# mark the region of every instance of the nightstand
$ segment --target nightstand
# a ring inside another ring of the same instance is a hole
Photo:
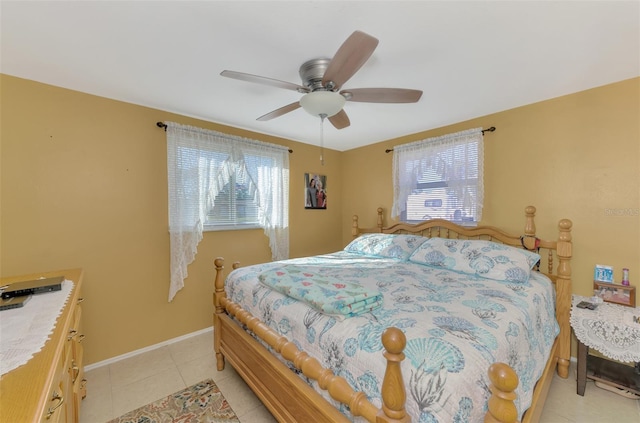
[[[596,310],[582,309],[575,306],[581,301],[590,301],[590,298],[574,295],[571,312],[570,321],[578,342],[577,394],[583,396],[587,379],[591,379],[602,383],[640,395],[640,368],[637,363],[640,362],[640,323],[633,323],[632,315],[640,316],[640,308],[632,308],[609,303],[600,303]],[[589,355],[589,347],[602,354],[605,358]],[[627,366],[618,362],[636,362],[636,367]]]

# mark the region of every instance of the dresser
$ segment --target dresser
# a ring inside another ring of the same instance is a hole
[[[0,380],[0,422],[46,422],[51,423],[79,421],[80,401],[86,396],[86,382],[84,378],[83,363],[82,303],[83,299],[81,294],[83,273],[82,269],[69,269],[65,270],[2,278],[2,285],[45,277],[63,276],[75,283],[62,312],[55,322],[55,327],[51,336],[42,349],[25,364],[3,375]]]

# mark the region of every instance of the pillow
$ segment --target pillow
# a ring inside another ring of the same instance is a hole
[[[443,268],[466,274],[474,274],[487,279],[520,283],[525,283],[529,280],[530,271],[541,258],[538,254],[525,250],[494,242],[482,240],[464,240],[436,238],[431,238],[425,242],[410,256],[409,261],[435,267]]]
[[[344,248],[344,251],[360,254],[400,259],[406,261],[413,252],[423,243],[428,239],[417,235],[400,235],[373,233],[371,234],[365,234],[355,239]]]

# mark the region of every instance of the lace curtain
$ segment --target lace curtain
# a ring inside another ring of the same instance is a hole
[[[419,182],[427,174],[434,177],[454,195],[459,206],[467,210],[473,210],[474,223],[481,219],[483,199],[483,140],[482,127],[469,130],[427,139],[394,147],[393,170],[393,178],[394,198],[391,216],[396,218],[406,212],[407,200],[410,195],[418,189]]]
[[[289,255],[288,213],[289,197],[289,153],[286,147],[252,140],[166,121],[168,170],[170,248],[171,252],[169,302],[183,288],[188,266],[195,258],[198,243],[202,240],[202,235],[208,212],[214,207],[217,196],[235,175],[248,182],[249,188],[247,195],[258,208],[258,221],[269,240],[273,260],[287,259]]]

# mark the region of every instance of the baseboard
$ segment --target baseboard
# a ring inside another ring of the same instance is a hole
[[[119,361],[163,347],[175,343],[185,340],[189,338],[213,331],[213,326],[194,332],[178,337],[164,341],[160,343],[156,344],[111,358],[99,362],[84,366],[84,371],[89,371],[108,365],[115,363]]]

